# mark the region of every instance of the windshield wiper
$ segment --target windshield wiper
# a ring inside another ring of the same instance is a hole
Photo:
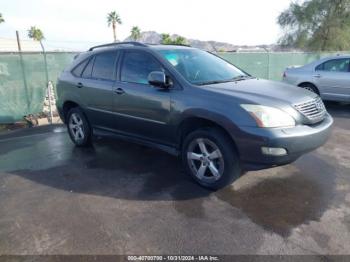
[[[195,83],[195,84],[200,86],[203,85],[220,84],[219,83],[233,82],[245,80],[249,79],[253,79],[254,77],[247,75],[240,75],[231,79],[225,80],[216,80],[204,82]]]
[[[208,81],[206,82],[194,83],[197,85],[201,85],[199,86],[204,85],[218,84],[221,83],[230,82],[233,80],[216,80],[212,81]]]
[[[240,81],[249,79],[253,79],[254,77],[247,75],[240,75],[231,79],[233,81]]]

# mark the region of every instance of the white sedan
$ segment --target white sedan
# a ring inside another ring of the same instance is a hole
[[[283,75],[283,81],[296,86],[307,89],[320,95],[323,100],[350,102],[350,56],[337,56],[324,58],[301,67],[287,68]]]

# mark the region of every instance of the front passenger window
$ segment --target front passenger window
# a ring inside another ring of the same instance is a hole
[[[126,52],[124,56],[122,68],[121,73],[121,81],[125,82],[143,84],[148,84],[148,75],[153,71],[164,71],[162,67],[158,61],[149,54],[142,52]]]
[[[333,59],[328,61],[327,61],[320,65],[316,67],[316,71],[320,71],[337,72],[349,72],[350,59]]]

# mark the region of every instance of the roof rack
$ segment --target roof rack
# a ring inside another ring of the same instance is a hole
[[[172,44],[174,43],[170,44],[154,43],[144,43],[149,46],[155,45],[170,46],[180,46],[189,47],[193,47],[189,44],[174,44],[176,43]]]
[[[90,48],[89,51],[91,51],[97,48],[110,47],[110,46],[125,45],[130,45],[143,47],[147,47],[147,45],[142,43],[133,41],[128,41],[130,42],[119,42],[106,44],[100,45],[95,46]]]

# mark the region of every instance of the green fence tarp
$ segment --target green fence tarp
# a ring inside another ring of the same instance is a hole
[[[0,53],[0,123],[12,123],[22,119],[26,115],[38,113],[42,111],[46,92],[46,85],[43,53],[22,53],[23,64],[18,53]],[[335,53],[219,53],[219,55],[247,72],[256,77],[274,80],[281,80],[283,72],[288,66],[303,65],[318,59],[322,57],[337,54]],[[49,78],[54,85],[60,73],[73,59],[75,53],[67,53],[59,52],[57,53],[48,53],[47,55]]]
[[[279,52],[268,52],[264,53],[219,53],[220,56],[239,67],[245,71],[256,77],[261,78],[279,81],[282,80],[282,76],[285,69],[290,66],[301,66],[319,59],[323,57],[339,54],[339,52],[325,53],[301,53]]]
[[[22,120],[25,115],[38,113],[42,111],[46,92],[47,82],[46,84],[45,74],[44,59],[42,53],[26,53],[22,54],[22,61],[18,53],[0,53],[0,123],[12,123],[19,120]],[[54,84],[58,76],[63,69],[72,61],[74,54],[70,53],[48,53],[47,55],[49,78]]]

